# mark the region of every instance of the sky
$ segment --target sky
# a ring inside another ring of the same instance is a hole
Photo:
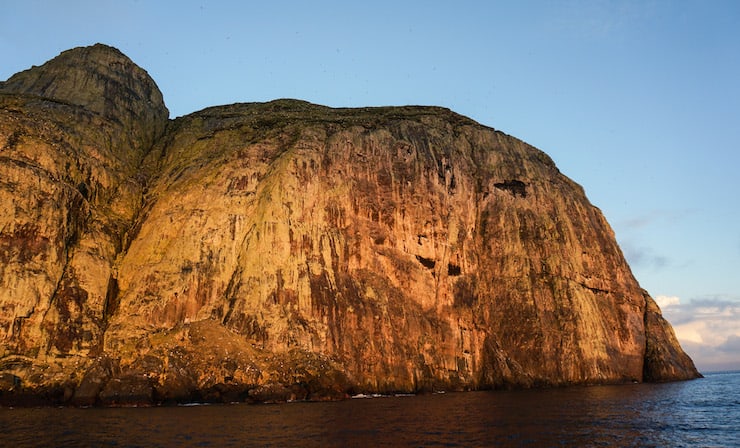
[[[705,0],[419,1],[148,1],[116,0],[68,1],[0,0],[0,80],[50,59],[67,49],[101,42],[118,48],[155,78],[173,118],[215,105],[294,98],[334,107],[350,107],[417,104],[442,106],[526,141],[549,154],[563,173],[583,186],[591,202],[601,209],[610,223],[638,281],[657,300],[683,346],[702,372],[740,368],[740,67],[740,1]]]

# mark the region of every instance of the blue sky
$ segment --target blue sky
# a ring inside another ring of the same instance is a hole
[[[102,42],[119,48],[152,75],[162,91],[173,118],[210,106],[290,97],[335,107],[418,104],[443,106],[519,138],[547,152],[565,174],[580,183],[611,224],[638,280],[659,302],[685,348],[703,371],[740,367],[740,172],[740,1],[462,1],[188,1],[0,1],[0,79],[42,63],[68,48]]]

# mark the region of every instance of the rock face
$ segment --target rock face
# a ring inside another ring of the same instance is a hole
[[[0,400],[110,405],[201,400],[218,401],[340,398],[356,392],[407,392],[691,379],[699,375],[654,302],[635,280],[602,213],[589,203],[581,187],[561,174],[547,155],[519,140],[438,107],[333,109],[293,100],[214,107],[171,121],[157,86],[147,74],[114,48],[97,45],[68,51],[47,63],[16,75],[0,85],[0,375]]]

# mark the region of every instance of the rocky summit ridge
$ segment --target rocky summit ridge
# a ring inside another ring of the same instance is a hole
[[[159,89],[149,75],[118,50],[99,44],[67,51],[0,84],[0,375],[0,403],[30,403],[127,405],[204,401],[265,401],[334,399],[356,394],[682,380],[700,376],[653,300],[634,278],[603,215],[587,199],[582,188],[561,173],[547,155],[522,141],[439,107],[409,107],[335,109],[292,100],[218,106],[170,120]]]

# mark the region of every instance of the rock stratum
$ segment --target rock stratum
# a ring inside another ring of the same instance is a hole
[[[440,107],[406,107],[335,109],[293,100],[216,106],[171,121],[159,90],[149,75],[116,49],[99,44],[71,50],[0,83],[0,391],[0,402],[121,405],[208,401],[270,401],[343,398],[352,394],[532,387],[688,379],[700,376],[653,300],[636,282],[605,218],[589,202],[582,188],[559,172],[549,156],[521,141]]]

